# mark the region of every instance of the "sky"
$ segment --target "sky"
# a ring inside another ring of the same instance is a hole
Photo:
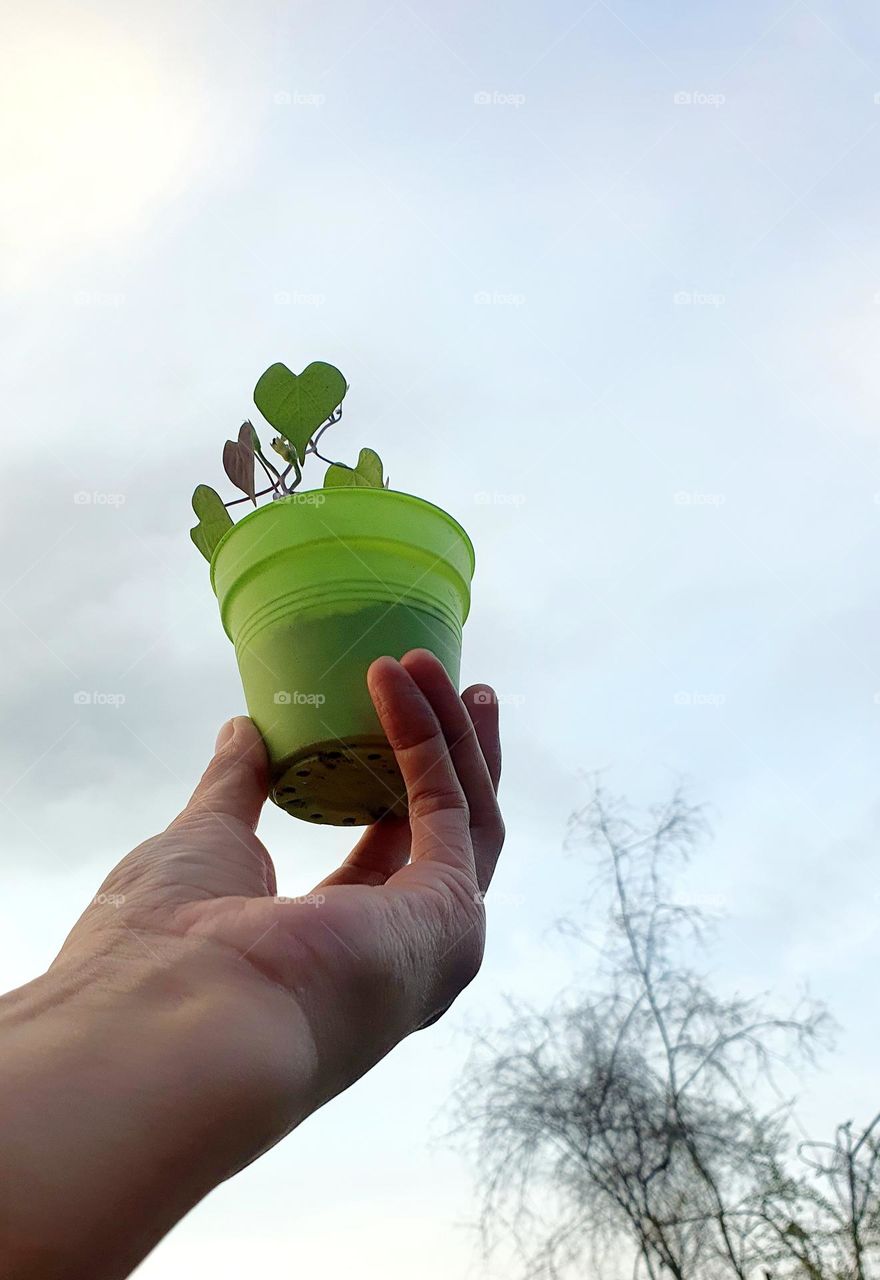
[[[726,915],[711,962],[724,988],[793,995],[806,984],[840,1022],[836,1055],[795,1086],[816,1129],[876,1112],[878,1016],[865,999],[880,959],[880,588],[880,362],[880,13],[865,0],[745,0],[737,5],[651,2],[363,3],[34,3],[4,12],[0,161],[7,188],[0,216],[4,498],[2,510],[0,740],[0,982],[11,988],[43,971],[110,866],[179,810],[208,759],[219,723],[245,707],[203,562],[189,542],[193,485],[220,482],[219,445],[252,412],[251,387],[267,364],[330,360],[350,382],[337,450],[378,449],[395,486],[440,503],[468,528],[478,555],[461,679],[494,682],[502,702],[508,842],[491,897],[485,970],[442,1023],[405,1043],[368,1077],[191,1213],[136,1273],[145,1280],[257,1273],[468,1280],[493,1274],[475,1251],[473,1171],[443,1139],[445,1104],[466,1060],[473,1031],[504,1020],[507,995],[545,1005],[590,962],[554,938],[552,921],[585,891],[586,867],[563,849],[569,815],[586,801],[591,770],[640,805],[664,798],[679,777],[710,808],[715,833],[681,888]],[[273,810],[259,829],[275,858],[281,893],[306,892],[347,850],[344,830],[312,828]]]

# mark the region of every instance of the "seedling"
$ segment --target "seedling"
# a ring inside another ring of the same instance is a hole
[[[208,485],[197,486],[192,501],[198,520],[191,539],[211,565],[210,578],[225,632],[234,645],[247,708],[267,747],[271,799],[286,812],[311,823],[357,826],[406,811],[406,788],[369,693],[366,676],[370,665],[380,655],[400,657],[413,648],[429,648],[458,682],[463,626],[468,613],[475,553],[465,530],[442,509],[418,497],[390,489],[378,454],[362,447],[355,465],[335,461],[323,452],[323,434],[340,420],[347,386],[343,375],[331,365],[316,361],[297,375],[281,363],[272,365],[258,380],[253,396],[257,408],[276,434],[265,453],[250,419],[223,448],[223,469],[239,495],[225,500]],[[303,473],[313,471],[312,458],[327,464],[321,488],[302,491]],[[234,522],[230,511],[244,503],[244,518]]]
[[[254,390],[254,402],[264,419],[279,433],[270,442],[270,447],[285,465],[281,470],[263,451],[257,431],[248,419],[242,424],[236,440],[226,440],[221,458],[226,477],[244,496],[224,501],[212,487],[202,484],[193,492],[192,505],[199,522],[191,531],[191,539],[209,563],[218,544],[234,522],[229,509],[245,502],[257,507],[259,498],[281,499],[297,491],[302,482],[305,465],[310,456],[329,464],[323,480],[324,487],[389,488],[380,457],[371,448],[362,448],[354,467],[325,457],[318,446],[326,430],[342,419],[342,401],[348,389],[343,373],[328,363],[317,361],[296,375],[282,363],[272,364],[259,379]],[[258,466],[262,473],[258,479],[269,483],[257,490]]]

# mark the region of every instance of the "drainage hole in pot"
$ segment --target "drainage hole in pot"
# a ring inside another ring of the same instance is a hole
[[[330,751],[325,753],[325,759],[330,760],[337,760],[342,758],[342,752],[338,751]]]
[[[356,820],[354,817],[349,816],[342,819],[342,825],[354,825]]]
[[[310,775],[310,770],[306,769],[296,771],[297,776],[302,777],[306,777]]]
[[[320,821],[324,816],[320,813],[312,813],[310,816],[311,820]]]
[[[368,760],[379,760],[382,758],[380,753],[370,753],[367,757]]]

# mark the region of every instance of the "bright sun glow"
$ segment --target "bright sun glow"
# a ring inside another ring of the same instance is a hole
[[[5,192],[0,210],[0,287],[23,288],[123,232],[136,228],[144,215],[178,189],[188,160],[193,154],[199,114],[195,95],[187,92],[179,66],[166,70],[154,57],[113,33],[79,24],[75,30],[21,30],[4,34],[4,73],[0,81],[0,168]]]

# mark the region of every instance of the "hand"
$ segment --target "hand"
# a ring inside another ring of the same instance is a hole
[[[186,808],[164,832],[136,848],[112,871],[68,938],[47,975],[0,1002],[0,1044],[24,1088],[39,1088],[44,1108],[57,1114],[56,1086],[62,1074],[85,1094],[99,1090],[103,1120],[89,1103],[82,1124],[65,1101],[62,1139],[42,1138],[46,1159],[67,1172],[53,1221],[67,1221],[66,1252],[93,1210],[69,1185],[93,1165],[104,1218],[129,1213],[115,1246],[102,1232],[103,1271],[86,1244],[71,1268],[22,1270],[15,1276],[122,1276],[205,1191],[265,1151],[317,1107],[351,1084],[406,1035],[438,1017],[479,970],[484,940],[483,898],[504,840],[495,794],[500,771],[496,699],[483,685],[458,696],[437,658],[415,650],[400,663],[382,657],[369,670],[369,689],[406,784],[410,819],[386,818],[368,828],[344,863],[302,900],[278,901],[271,857],[253,832],[267,793],[268,768],[262,740],[250,721],[240,716],[221,730],[216,753]],[[0,1180],[21,1178],[14,1140],[0,1164]],[[117,1106],[125,1113],[123,1133],[101,1142]],[[21,1149],[34,1150],[34,1134],[19,1120]],[[21,1200],[13,1189],[9,1206],[0,1192],[0,1219]],[[25,1220],[38,1211],[26,1204],[18,1207]]]

